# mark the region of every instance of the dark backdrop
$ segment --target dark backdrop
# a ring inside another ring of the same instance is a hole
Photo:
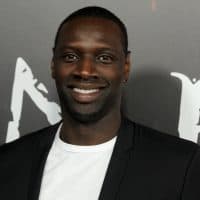
[[[60,119],[59,113],[58,100],[54,84],[50,76],[50,62],[52,54],[51,50],[56,30],[59,24],[68,14],[77,9],[87,5],[97,5],[105,7],[117,14],[126,24],[128,29],[130,48],[132,52],[132,70],[131,77],[125,89],[123,104],[124,111],[129,118],[144,125],[163,131],[165,133],[180,136],[197,142],[199,130],[200,88],[199,76],[200,68],[200,1],[196,0],[127,0],[119,1],[105,0],[97,1],[37,0],[32,1],[20,0],[5,0],[0,2],[0,76],[0,81],[1,103],[0,107],[1,115],[0,124],[1,130],[0,139],[0,143],[8,142],[32,131],[56,122]]]

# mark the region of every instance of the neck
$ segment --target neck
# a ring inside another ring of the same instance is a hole
[[[76,121],[68,115],[64,115],[63,123],[60,134],[61,139],[66,142],[71,144],[80,145],[94,145],[103,143],[111,139],[115,136],[116,136],[121,123],[121,114],[119,109],[118,111],[114,111],[103,117],[103,118],[96,122],[91,124],[84,124]]]

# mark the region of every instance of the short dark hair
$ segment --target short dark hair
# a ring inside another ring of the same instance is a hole
[[[54,48],[55,48],[58,41],[58,39],[60,31],[64,24],[74,19],[74,18],[83,17],[95,17],[108,19],[112,21],[118,25],[121,31],[123,49],[126,55],[128,51],[128,36],[126,27],[124,23],[114,14],[110,11],[104,8],[96,6],[87,6],[89,7],[85,7],[78,10],[69,15],[68,17],[64,19],[58,28],[55,39],[54,44]]]

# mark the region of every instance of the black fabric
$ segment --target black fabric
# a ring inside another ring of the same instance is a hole
[[[199,146],[191,142],[167,135],[132,122],[123,118],[111,159],[101,191],[99,200],[200,200],[200,190],[198,189],[200,180],[200,153]],[[38,200],[40,189],[43,171],[48,153],[50,149],[57,129],[59,124],[54,125],[23,137],[18,140],[0,147],[0,199],[5,200]]]

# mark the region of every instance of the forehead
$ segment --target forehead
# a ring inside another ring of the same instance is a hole
[[[63,45],[67,45],[70,43],[75,43],[81,41],[85,41],[86,44],[90,44],[92,42],[98,43],[100,45],[105,45],[109,46],[113,48],[118,48],[116,49],[121,50],[123,49],[122,44],[122,34],[120,29],[118,25],[114,22],[108,19],[101,18],[95,17],[80,17],[69,21],[64,24],[60,31],[58,38],[58,46]]]

